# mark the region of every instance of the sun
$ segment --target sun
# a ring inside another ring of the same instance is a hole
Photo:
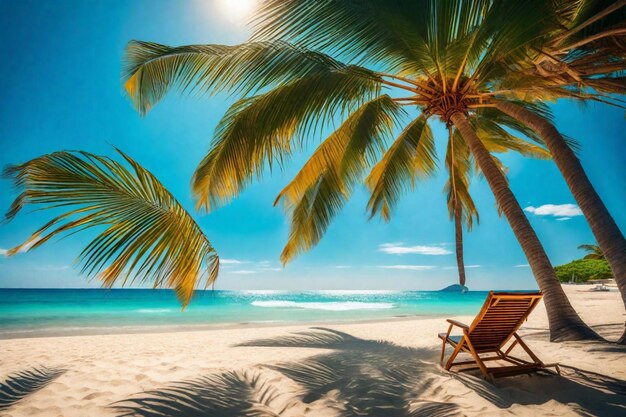
[[[243,22],[247,20],[251,15],[257,5],[257,0],[217,0],[218,8],[229,20]]]

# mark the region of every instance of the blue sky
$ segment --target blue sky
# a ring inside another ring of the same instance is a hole
[[[0,42],[5,53],[0,70],[0,165],[19,163],[48,152],[64,149],[78,149],[112,155],[110,144],[117,145],[154,173],[191,212],[194,208],[189,183],[194,168],[208,148],[213,129],[232,100],[227,97],[182,97],[172,93],[142,120],[121,92],[120,73],[122,52],[128,40],[137,39],[173,45],[201,43],[240,43],[248,35],[240,17],[220,1],[38,1],[0,2]],[[275,197],[306,159],[305,154],[295,157],[283,173],[277,171],[248,188],[236,201],[208,215],[193,214],[225,261],[216,288],[241,289],[437,289],[456,281],[452,225],[448,219],[443,192],[445,173],[423,183],[404,198],[388,224],[376,219],[368,221],[365,211],[367,193],[361,189],[335,220],[320,245],[282,269],[277,259],[288,235],[288,224],[281,208],[271,206]],[[552,106],[559,130],[579,140],[583,147],[580,156],[588,175],[622,229],[626,230],[625,112],[605,106],[561,102]],[[476,178],[471,189],[481,215],[481,224],[465,237],[468,284],[472,289],[527,289],[537,287],[525,259],[505,219],[497,217],[492,196],[484,180]],[[0,255],[0,287],[95,287],[99,283],[80,277],[72,262],[92,235],[86,232],[10,258]],[[576,203],[553,163],[508,155],[501,158],[509,168],[510,183],[523,208]],[[576,207],[529,209],[529,217],[554,264],[562,264],[582,255],[575,247],[595,240]],[[0,252],[21,242],[50,216],[45,213],[22,214],[10,223],[0,226]],[[16,194],[8,181],[0,181],[0,208],[6,210]],[[446,137],[442,125],[435,126],[440,148]]]

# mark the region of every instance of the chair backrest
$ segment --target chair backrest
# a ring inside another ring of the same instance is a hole
[[[472,323],[468,331],[470,341],[477,352],[497,351],[506,343],[519,328],[527,317],[541,300],[542,296],[541,292],[495,292],[491,291],[488,296],[481,310]]]

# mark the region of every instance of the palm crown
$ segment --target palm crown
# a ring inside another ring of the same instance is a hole
[[[326,1],[321,2],[269,1],[260,9],[251,42],[236,46],[208,45],[173,47],[141,42],[130,43],[127,53],[126,88],[140,112],[145,113],[173,86],[210,93],[225,91],[244,96],[230,108],[216,129],[211,150],[196,169],[193,185],[199,206],[209,210],[234,198],[254,176],[260,176],[267,164],[282,163],[293,151],[297,151],[327,123],[342,115],[346,120],[322,143],[296,177],[277,197],[292,212],[292,232],[282,257],[284,262],[318,242],[331,220],[369,169],[365,182],[371,191],[368,209],[388,220],[398,197],[420,177],[432,174],[436,166],[433,137],[427,121],[437,118],[450,124],[449,115],[457,110],[475,116],[471,122],[489,151],[496,152],[512,149],[530,155],[546,157],[548,153],[539,146],[511,135],[505,128],[512,128],[539,142],[537,135],[514,119],[491,109],[489,101],[502,95],[517,101],[542,76],[530,73],[519,63],[529,59],[529,51],[557,29],[556,11],[543,1],[534,8],[514,2],[392,2],[383,6],[376,2]],[[473,213],[472,205],[461,181],[453,181],[452,195],[464,196],[466,213]],[[560,85],[532,89],[534,95],[570,94]],[[470,158],[462,138],[457,135],[456,160]],[[407,122],[404,106],[419,107],[421,115]],[[547,110],[538,104],[524,104],[545,116]],[[332,58],[329,53],[360,65],[349,65]],[[466,176],[467,170],[459,161],[456,173]],[[401,132],[393,142],[392,134],[400,128]],[[512,77],[510,68],[521,67]],[[451,153],[446,159],[449,165],[453,161]]]

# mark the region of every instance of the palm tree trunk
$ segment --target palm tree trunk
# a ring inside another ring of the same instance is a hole
[[[622,299],[626,309],[626,240],[609,212],[590,182],[580,162],[556,128],[548,121],[523,107],[507,102],[497,102],[496,108],[530,127],[540,135],[551,153],[556,164],[586,219],[599,245],[613,272],[614,277],[620,291]],[[626,344],[626,329],[620,342]]]
[[[456,255],[458,271],[459,275],[459,283],[461,286],[465,286],[466,279],[465,272],[464,262],[463,247],[463,236],[461,212],[461,208],[460,204],[455,204],[455,211],[454,215],[455,231]]]
[[[527,258],[532,271],[544,296],[544,302],[548,317],[551,341],[580,340],[597,340],[601,338],[582,321],[569,302],[555,274],[552,266],[539,240],[519,204],[510,189],[505,178],[494,162],[490,154],[471,127],[464,114],[457,112],[449,118],[459,130],[468,144],[470,150],[487,181],[495,197],[497,204],[506,217]]]

